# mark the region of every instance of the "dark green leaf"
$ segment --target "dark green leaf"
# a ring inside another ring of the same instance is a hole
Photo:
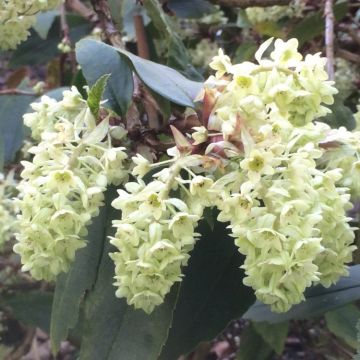
[[[26,66],[40,64],[44,64],[60,54],[60,53],[57,47],[60,40],[59,34],[61,34],[61,26],[59,17],[56,18],[49,32],[46,40],[41,39],[39,35],[34,30],[30,30],[31,36],[15,50],[11,59],[10,66],[13,67]],[[70,29],[70,37],[73,44],[86,35],[91,31],[91,25],[84,19],[75,15],[68,15],[67,19]]]
[[[84,57],[84,61],[87,59],[89,63],[93,64],[94,72],[96,69],[101,73],[94,77],[93,82],[105,73],[111,73],[105,69],[99,67],[94,59],[89,58],[90,55],[95,56],[99,53],[101,58],[100,63],[104,64],[104,55],[114,51],[118,51],[121,57],[130,61],[139,78],[144,82],[146,86],[167,99],[179,105],[192,107],[196,106],[192,103],[203,87],[203,83],[189,80],[172,68],[143,59],[127,51],[115,48],[100,42],[93,40],[82,40],[77,45],[77,51],[78,59]],[[121,94],[125,90],[120,87]],[[87,78],[84,67],[83,69],[85,77]],[[108,82],[115,81],[112,77]]]
[[[4,143],[5,157],[5,162],[9,162],[13,160],[16,152],[21,148],[25,133],[22,116],[26,111],[30,103],[35,100],[35,96],[21,95],[2,95],[0,98],[0,109],[1,117],[0,128]]]
[[[178,34],[174,31],[172,26],[160,3],[156,0],[146,0],[144,5],[150,18],[158,30],[165,38],[168,50],[167,59],[167,65],[177,69],[189,77],[195,80],[203,80],[202,76],[198,73],[192,65],[187,50]]]
[[[95,84],[91,87],[88,94],[87,103],[93,115],[97,118],[99,113],[100,105],[105,89],[108,80],[110,76],[110,74],[105,74],[97,80]]]
[[[267,305],[257,302],[244,314],[244,318],[251,319],[255,321],[266,321],[272,323],[277,323],[293,319],[305,319],[320,315],[354,301],[360,299],[360,265],[356,265],[349,268],[350,275],[347,277],[343,277],[334,285],[328,288],[325,288],[320,285],[310,288],[305,292],[306,300],[299,304],[294,306],[286,313],[273,313]]]
[[[109,107],[119,114],[125,115],[131,101],[133,92],[133,83],[131,70],[126,60],[117,53],[116,49],[103,43],[93,40],[81,40],[76,47],[76,52],[77,60],[81,66],[83,74],[90,86],[93,86],[99,78],[107,74],[111,75],[108,81],[103,97],[109,101],[103,105]]]
[[[326,123],[334,128],[338,128],[344,126],[349,130],[353,130],[356,125],[353,113],[350,108],[344,105],[343,99],[337,94],[334,98],[334,104],[330,105],[331,112],[324,117],[319,119],[321,121]]]
[[[55,353],[58,350],[61,342],[67,338],[69,330],[76,326],[79,316],[79,311],[80,305],[86,291],[90,289],[95,282],[105,238],[105,231],[107,215],[107,208],[103,207],[100,212],[99,216],[95,218],[89,228],[88,241],[87,246],[77,252],[74,263],[72,265],[69,272],[61,274],[57,280],[52,309],[51,323],[51,327],[50,331],[52,348]]]
[[[284,31],[280,24],[274,21],[263,21],[255,24],[253,27],[256,32],[261,35],[264,36],[278,37],[279,38],[284,37]]]
[[[294,27],[288,36],[289,39],[294,37],[298,39],[300,46],[306,42],[310,40],[323,33],[325,28],[325,22],[323,16],[323,10],[319,10],[319,11],[310,15],[304,19]],[[348,10],[347,1],[339,1],[334,7],[334,14],[337,21],[341,20],[346,14]]]
[[[86,80],[81,69],[77,71],[72,80],[72,85],[75,86],[83,97],[85,99],[87,99],[87,93],[85,87],[87,84]]]
[[[167,296],[164,303],[155,309],[151,315],[146,314],[140,310],[135,310],[131,307],[127,307],[113,342],[108,358],[110,360],[117,360],[121,359],[128,360],[138,360],[145,359],[154,360],[158,359],[161,349],[167,338],[169,329],[171,326],[172,318],[177,296],[178,286],[174,286],[171,291]]]
[[[89,294],[85,303],[85,315],[84,330],[80,358],[88,360],[156,360],[167,335],[171,323],[173,311],[175,305],[178,288],[176,285],[167,297],[165,303],[158,307],[151,315],[146,315],[142,310],[135,310],[126,304],[124,299],[115,298],[115,288],[112,284],[114,273],[114,265],[108,254],[115,249],[107,242],[104,250],[97,280],[94,289]],[[110,219],[119,218],[118,212],[113,209],[108,221],[108,235],[113,235]]]
[[[357,352],[353,360],[360,360],[360,318],[357,323]]]
[[[350,346],[355,349],[358,347],[357,336],[357,331],[356,327],[357,323],[360,318],[360,311],[357,306],[351,304],[344,307],[326,313],[325,317],[327,325],[330,331],[338,337],[342,339]]]
[[[110,0],[106,1],[108,2],[110,8],[111,16],[116,26],[120,29],[119,25],[121,25],[123,20],[124,20],[122,16],[121,9],[122,11],[123,0]],[[137,2],[132,2],[135,3]]]
[[[60,14],[58,10],[49,10],[51,11],[42,12],[38,13],[37,16],[35,25],[33,27],[41,39],[46,39],[51,27],[54,22],[56,17]]]
[[[215,223],[216,221],[215,217],[214,212],[211,208],[205,208],[203,216],[204,219],[212,231],[214,230]]]
[[[193,102],[203,87],[203,83],[189,80],[172,68],[143,59],[128,52],[119,50],[120,54],[127,57],[132,63],[137,74],[145,84],[155,92],[175,103],[181,105],[191,107],[195,106]]]
[[[27,292],[19,292],[9,295],[2,296],[1,301],[1,306],[6,306],[11,308],[12,313],[16,319],[27,325],[35,327],[39,327],[46,332],[49,332],[51,311],[51,306],[53,298],[53,294],[49,292],[37,291],[29,291]]]
[[[168,340],[165,345],[160,360],[171,360],[176,359],[182,354],[188,353],[201,341],[211,340],[224,329],[231,320],[240,317],[254,300],[253,290],[242,284],[243,271],[238,268],[243,264],[243,259],[228,234],[225,224],[216,222],[212,231],[204,221],[200,227],[199,231],[202,235],[191,255],[188,267],[184,269],[185,276],[181,284],[179,296]]]
[[[256,45],[252,43],[242,43],[236,50],[235,54],[234,63],[240,63],[246,61],[250,61],[252,60],[257,49]]]
[[[245,10],[243,9],[239,9],[237,16],[236,25],[237,27],[245,29],[252,27],[252,25],[249,20]],[[255,44],[254,45],[255,47]]]
[[[289,326],[288,321],[276,324],[270,324],[266,322],[256,322],[252,324],[256,330],[270,347],[275,350],[277,354],[281,354],[283,351],[288,332]]]
[[[176,16],[182,18],[200,18],[207,14],[217,11],[216,7],[210,3],[206,0],[169,0],[168,5],[171,10],[175,12]]]
[[[199,73],[191,63],[191,59],[184,53],[184,49],[180,47],[174,42],[170,42],[168,49],[168,57],[167,66],[178,70],[182,74],[188,78],[197,81],[202,81],[203,79],[202,75]]]
[[[147,89],[151,94],[154,98],[165,120],[169,119],[171,115],[171,102],[167,99],[155,92],[148,88]]]
[[[270,355],[271,355],[272,351],[271,347],[266,343],[262,337],[256,330],[251,323],[241,334],[241,341],[238,354],[237,352],[237,360],[265,360],[269,359]]]
[[[212,338],[222,330],[231,319],[241,316],[253,299],[252,290],[242,285],[242,274],[238,267],[242,263],[242,259],[230,238],[224,237],[225,227],[221,224],[212,233],[207,225],[203,223],[204,233],[202,238],[197,244],[191,258],[189,265],[186,269],[183,283],[181,284],[178,303],[175,307],[179,286],[174,286],[164,303],[156,309],[150,316],[140,311],[126,305],[125,301],[114,297],[115,289],[111,283],[114,272],[114,266],[108,254],[113,249],[109,243],[105,247],[97,281],[93,290],[88,294],[85,304],[85,314],[84,333],[82,341],[81,359],[91,360],[100,358],[106,360],[157,360],[162,347],[166,340],[169,332],[169,338],[161,355],[160,359],[173,360],[181,354],[189,351],[205,338]],[[113,210],[114,214],[109,218],[119,218],[118,214]],[[113,232],[109,224],[109,236]]]

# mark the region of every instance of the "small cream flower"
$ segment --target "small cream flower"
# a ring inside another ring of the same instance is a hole
[[[134,162],[136,166],[134,167],[132,171],[132,175],[141,177],[141,178],[149,172],[151,168],[151,163],[146,158],[139,154],[135,155],[137,156],[132,157],[132,161]]]
[[[281,39],[277,39],[274,44],[275,48],[273,52],[269,55],[275,62],[277,64],[290,67],[296,67],[302,59],[302,55],[297,51],[299,43],[297,39],[293,38],[285,42]]]
[[[241,161],[240,165],[242,169],[247,170],[248,175],[249,179],[252,183],[257,183],[260,179],[261,175],[270,175],[274,174],[274,169],[272,165],[273,156],[272,152],[262,151],[255,149],[250,152],[248,157]]]
[[[219,49],[219,51],[218,55],[213,58],[209,65],[212,69],[216,70],[216,78],[220,78],[226,73],[227,73],[231,66],[231,62],[229,56],[225,55],[222,49]]]
[[[201,127],[193,127],[194,131],[195,130],[191,135],[194,140],[194,143],[192,144],[197,145],[206,142],[208,138],[208,130],[203,126],[199,126]]]
[[[73,172],[69,170],[58,170],[50,172],[46,187],[47,186],[51,189],[55,189],[61,193],[66,194],[68,193],[75,184],[75,178]]]

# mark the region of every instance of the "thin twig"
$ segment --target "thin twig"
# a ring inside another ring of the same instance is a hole
[[[119,48],[123,48],[124,45],[119,32],[113,22],[108,2],[105,0],[91,0],[91,3],[95,12],[97,13],[101,27],[112,45]]]
[[[13,352],[8,355],[7,354],[6,360],[18,360],[22,358],[29,350],[31,346],[33,339],[35,335],[35,329],[33,328],[28,328],[26,332],[25,338],[18,348],[16,348]]]
[[[349,34],[356,44],[360,46],[360,38],[358,29],[355,30],[354,28],[350,27],[349,26],[348,32],[349,30]]]
[[[137,91],[135,92],[138,94],[140,90],[140,96],[147,116],[149,129],[159,130],[162,126],[159,106],[158,105],[153,97],[145,87],[139,82]],[[133,18],[137,44],[138,55],[142,58],[146,59],[150,59],[150,54],[146,34],[143,18],[141,14],[136,14]],[[133,76],[136,77],[136,75]]]
[[[63,2],[60,7],[60,18],[61,28],[63,39],[62,41],[67,44],[71,45],[71,42],[69,34],[70,32],[69,26],[67,22],[66,16],[66,12],[65,5]]]
[[[61,28],[63,39],[62,37],[62,42],[65,46],[69,46],[71,50],[72,45],[70,37],[70,28],[67,21],[66,14],[66,7],[64,3],[62,3],[60,7],[60,18]],[[63,66],[66,64],[65,63],[67,57],[67,55],[71,62],[72,72],[75,73],[77,65],[75,55],[73,51],[68,52],[64,52],[63,56],[64,58],[62,62],[60,63],[63,65],[61,71],[62,73],[62,79],[63,77],[64,70]]]
[[[0,95],[24,95],[33,96],[37,96],[38,94],[34,92],[17,89],[2,89],[4,90],[0,90]]]
[[[325,3],[324,16],[325,14],[325,44],[326,48],[327,66],[327,70],[330,80],[334,80],[334,19],[333,4],[333,0],[326,0]]]
[[[360,46],[360,34],[359,29],[355,28],[353,28],[352,24],[340,23],[337,26],[338,30],[344,32],[345,32],[350,36],[353,41],[351,44],[351,45],[355,45]],[[343,44],[347,44],[349,47],[349,40],[345,41],[342,41]]]
[[[329,334],[331,338],[331,342],[335,345],[336,349],[344,355],[350,360],[353,359],[354,354],[345,348],[338,340],[335,335]]]
[[[356,63],[360,64],[360,55],[358,55],[354,53],[344,49],[337,49],[337,56],[346,60]]]
[[[289,4],[291,0],[210,0],[212,3],[223,6],[232,7],[238,7],[242,8],[253,7],[267,7],[277,5],[287,5]]]
[[[99,21],[97,14],[94,11],[79,0],[66,0],[66,6],[73,11],[77,13],[84,18],[95,24]]]
[[[138,55],[143,58],[145,59],[149,59],[150,57],[149,49],[148,45],[147,40],[144,23],[143,18],[141,14],[138,14],[134,16],[134,25],[136,36]]]

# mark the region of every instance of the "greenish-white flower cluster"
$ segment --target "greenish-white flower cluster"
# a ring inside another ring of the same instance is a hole
[[[13,199],[16,194],[16,188],[17,182],[14,178],[14,171],[10,171],[5,177],[1,172],[0,177],[0,250],[4,245],[14,234],[16,230],[17,224],[16,215],[18,211],[17,207]]]
[[[91,223],[91,218],[98,215],[99,207],[103,204],[104,192],[109,183],[118,184],[127,177],[123,164],[127,156],[121,147],[113,147],[110,132],[114,130],[109,124],[109,115],[103,119],[95,119],[86,103],[76,89],[64,92],[64,99],[59,102],[43,97],[40,103],[33,104],[34,113],[25,115],[25,123],[30,126],[35,139],[40,139],[40,143],[28,150],[34,155],[32,161],[23,161],[22,180],[19,185],[20,197],[19,205],[21,212],[19,216],[19,231],[14,251],[20,254],[24,272],[28,270],[35,279],[52,280],[59,273],[68,270],[77,250],[85,246],[86,227]]]
[[[4,50],[13,49],[17,47],[22,41],[26,40],[29,34],[29,29],[36,23],[36,15],[38,12],[52,9],[59,5],[62,0],[2,0],[0,4],[0,48]]]
[[[301,17],[305,4],[304,0],[294,0],[288,5],[278,5],[267,7],[248,7],[245,11],[250,23],[255,25],[259,23],[268,22],[276,22],[284,18],[289,17],[289,18],[294,17]]]
[[[217,44],[209,39],[203,39],[197,44],[195,49],[191,49],[190,48],[189,53],[192,59],[192,63],[196,66],[201,67],[205,67],[213,57],[217,55],[219,48]]]
[[[140,179],[151,167],[148,161],[139,154],[133,161],[137,164],[133,171],[133,175],[139,175],[138,181],[125,184],[127,191],[119,190],[119,197],[113,201],[112,205],[123,212],[120,220],[115,220],[113,224],[117,230],[115,236],[111,241],[118,251],[110,254],[115,264],[115,284],[118,288],[115,296],[127,298],[128,303],[149,313],[153,311],[154,307],[162,303],[165,296],[175,282],[181,281],[182,275],[182,266],[186,265],[189,258],[189,253],[193,248],[198,235],[195,230],[203,209],[199,209],[196,213],[191,207],[192,201],[190,195],[188,181],[180,177],[180,171],[191,167],[199,164],[198,156],[177,156],[171,161],[172,165],[157,173],[153,176],[154,180],[146,184]],[[176,191],[187,196],[180,197],[172,194]]]
[[[41,101],[32,103],[31,108],[35,111],[23,115],[24,124],[31,129],[31,137],[38,142],[41,140],[42,134],[46,131],[53,131],[60,118],[71,119],[75,119],[79,112],[85,109],[86,105],[78,91],[74,87],[70,90],[65,90],[63,93],[63,97],[61,101],[58,101],[45,95],[41,97]]]
[[[327,287],[348,273],[346,265],[352,258],[354,234],[347,212],[351,207],[349,189],[355,185],[345,181],[343,166],[329,162],[329,152],[341,148],[343,144],[357,150],[360,144],[359,136],[344,129],[332,130],[327,124],[312,122],[330,111],[325,105],[333,104],[333,95],[337,92],[324,69],[326,61],[320,54],[302,56],[297,49],[298,44],[296,38],[288,41],[276,40],[268,58],[263,56],[274,40],[270,39],[260,46],[255,56],[257,63],[232,64],[230,60],[221,50],[209,65],[217,72],[205,82],[204,105],[211,110],[203,125],[195,128],[191,140],[173,130],[178,150],[172,159],[156,164],[151,164],[141,156],[135,157],[133,175],[142,177],[154,167],[171,163],[152,178],[147,185],[141,179],[126,186],[127,191],[119,191],[119,198],[112,204],[123,212],[121,220],[113,222],[118,231],[112,242],[119,250],[112,255],[116,268],[117,297],[126,297],[129,303],[148,312],[163,301],[173,283],[181,280],[182,268],[186,263],[196,238],[195,229],[205,207],[217,207],[220,211],[217,221],[228,223],[237,248],[244,256],[245,284],[253,288],[257,297],[276,311],[283,312],[303,300],[306,287],[319,283]],[[351,166],[357,166],[353,156]],[[357,176],[349,176],[355,183]],[[180,218],[179,226],[174,229]]]
[[[340,58],[335,58],[335,69],[336,67],[335,75],[335,79],[336,87],[339,91],[339,95],[343,98],[347,98],[352,92],[356,90],[356,84],[360,79],[359,70],[359,66],[347,60]]]
[[[209,65],[217,72],[205,82],[203,123],[187,136],[172,126],[176,147],[169,150],[170,159],[153,164],[139,154],[132,158],[132,174],[137,180],[126,184],[112,204],[114,208],[121,210],[121,218],[113,221],[116,233],[110,240],[116,249],[110,255],[115,265],[116,296],[126,298],[128,303],[149,313],[162,302],[174,284],[182,280],[183,272],[198,237],[196,229],[205,208],[215,207],[220,211],[217,220],[227,224],[238,250],[244,255],[245,284],[253,288],[257,297],[276,311],[283,312],[303,300],[305,288],[318,283],[329,286],[347,273],[347,264],[352,258],[354,234],[347,212],[351,208],[350,197],[360,193],[359,163],[360,131],[349,132],[344,128],[332,129],[326,124],[313,121],[331,111],[325,106],[334,103],[333,95],[337,93],[324,68],[326,60],[318,54],[303,56],[297,51],[298,43],[295,38],[287,41],[268,39],[255,54],[256,63],[246,62],[234,65],[221,49]],[[23,270],[29,270],[35,278],[51,280],[60,272],[68,269],[77,249],[85,246],[86,227],[98,213],[108,184],[119,185],[127,176],[123,163],[127,156],[122,147],[115,147],[112,138],[121,139],[125,132],[123,128],[109,126],[109,115],[96,119],[78,92],[75,88],[65,92],[62,100],[58,102],[46,97],[32,106],[34,113],[25,115],[23,120],[31,129],[33,138],[41,142],[28,151],[34,155],[32,161],[24,161],[23,179],[18,187],[21,192],[18,242],[14,249],[22,256]]]
[[[267,149],[262,152],[254,152],[240,162],[240,167],[217,181],[212,190],[218,194],[217,206],[221,211],[217,220],[231,223],[230,227],[240,252],[247,256],[243,266],[246,275],[245,284],[253,287],[258,298],[269,305],[276,311],[287,311],[290,307],[304,299],[303,292],[313,283],[320,282],[327,287],[347,272],[344,263],[351,261],[352,245],[354,237],[346,212],[351,207],[346,189],[337,187],[336,182],[342,177],[339,169],[325,172],[316,169],[316,161],[324,152],[308,143],[296,149],[287,149],[277,154]],[[246,171],[239,176],[241,169]]]
[[[220,6],[216,5],[213,6],[213,11],[209,13],[204,15],[200,18],[197,21],[201,24],[205,24],[209,25],[216,24],[226,24],[228,20],[224,13],[220,8]]]
[[[277,123],[279,128],[293,126],[304,126],[316,118],[323,116],[331,111],[322,104],[328,105],[333,103],[333,95],[338,92],[333,86],[333,82],[327,81],[327,72],[323,69],[327,59],[321,57],[319,53],[312,55],[308,55],[303,59],[301,54],[297,50],[298,43],[295,38],[285,42],[279,39],[275,41],[274,48],[270,55],[270,59],[261,59],[262,55],[268,49],[271,39],[261,45],[256,55],[258,64],[246,62],[240,64],[232,65],[229,58],[222,53],[214,58],[210,65],[216,71],[216,78],[209,78],[208,87],[219,85],[221,81],[226,85],[226,92],[219,97],[214,111],[209,120],[209,129],[223,131],[226,140],[231,136],[232,140],[244,138],[244,134],[241,130],[241,119],[248,119],[247,128],[257,131],[270,116],[273,121]],[[217,84],[216,79],[220,79],[225,73],[230,73],[232,77],[231,81],[221,80]]]
[[[339,182],[343,186],[349,188],[351,195],[354,200],[358,200],[360,197],[360,130],[356,129],[351,132],[347,131],[344,127],[331,130],[324,141],[324,145],[328,148],[322,160],[322,164],[324,168],[330,169],[341,168],[343,175]],[[356,113],[355,118],[358,116]]]
[[[230,143],[227,150],[232,171],[216,181],[212,190],[219,198],[217,205],[220,210],[219,221],[228,221],[237,246],[246,257],[243,267],[246,275],[245,284],[253,287],[258,298],[277,311],[286,311],[304,298],[303,293],[312,283],[321,283],[327,287],[347,272],[345,264],[351,260],[354,235],[346,213],[351,207],[347,184],[341,183],[342,171],[338,166],[321,167],[328,150],[320,144],[331,136],[331,129],[325,124],[311,122],[330,111],[321,104],[332,104],[336,91],[332,82],[328,81],[324,66],[326,60],[318,54],[307,55],[304,60],[297,50],[297,40],[293,39],[286,42],[276,40],[269,59],[263,59],[263,54],[270,45],[271,39],[263,44],[256,54],[257,64],[247,63],[232,65],[227,57],[221,53],[210,65],[217,71],[216,79],[210,79],[209,86],[222,83],[215,88],[217,99],[207,128],[222,132],[225,140]],[[244,153],[236,154],[234,144]],[[345,137],[354,136],[342,129]],[[231,76],[226,80],[222,77],[225,73]],[[354,140],[352,144],[360,144],[359,140]]]

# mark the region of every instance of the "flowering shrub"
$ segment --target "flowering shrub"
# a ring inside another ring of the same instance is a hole
[[[357,302],[360,298],[359,210],[360,206],[360,118],[357,27],[359,18],[356,5],[348,1],[216,0],[123,0],[3,0],[0,4],[0,246],[0,350],[0,358],[74,358],[82,360],[165,360],[215,357],[240,359],[294,357],[294,352],[306,350],[308,357],[344,358],[359,349],[356,329],[360,313]]]
[[[307,287],[319,283],[328,287],[348,272],[346,265],[352,258],[354,234],[347,212],[351,207],[350,198],[359,196],[358,161],[360,133],[347,131],[344,127],[337,130],[315,120],[331,111],[324,105],[331,105],[336,92],[324,69],[326,60],[318,54],[303,57],[297,50],[297,40],[276,40],[272,52],[265,56],[274,40],[270,39],[261,45],[255,56],[257,62],[235,64],[220,50],[209,65],[216,73],[205,82],[203,93],[203,125],[194,128],[190,137],[172,128],[176,146],[168,150],[169,158],[154,164],[140,154],[133,156],[131,167],[125,159],[134,154],[117,144],[124,139],[125,130],[119,125],[110,126],[111,113],[104,109],[94,113],[75,88],[65,92],[60,103],[45,96],[31,107],[36,111],[24,116],[25,124],[31,128],[33,138],[40,143],[29,150],[34,156],[31,162],[23,162],[22,180],[18,188],[21,192],[18,242],[13,249],[22,256],[23,270],[29,270],[34,278],[52,280],[59,273],[68,270],[77,250],[85,246],[86,228],[103,203],[103,194],[108,184],[120,185],[127,180],[128,166],[136,181],[125,182],[125,190],[119,189],[112,206],[121,211],[121,218],[113,221],[116,232],[110,240],[115,250],[110,255],[115,265],[116,296],[126,298],[128,303],[149,313],[164,301],[173,284],[182,280],[183,272],[199,234],[195,231],[205,208],[218,208],[217,221],[227,223],[237,248],[244,256],[245,284],[253,288],[257,297],[277,312],[284,312],[304,299],[304,292]]]

